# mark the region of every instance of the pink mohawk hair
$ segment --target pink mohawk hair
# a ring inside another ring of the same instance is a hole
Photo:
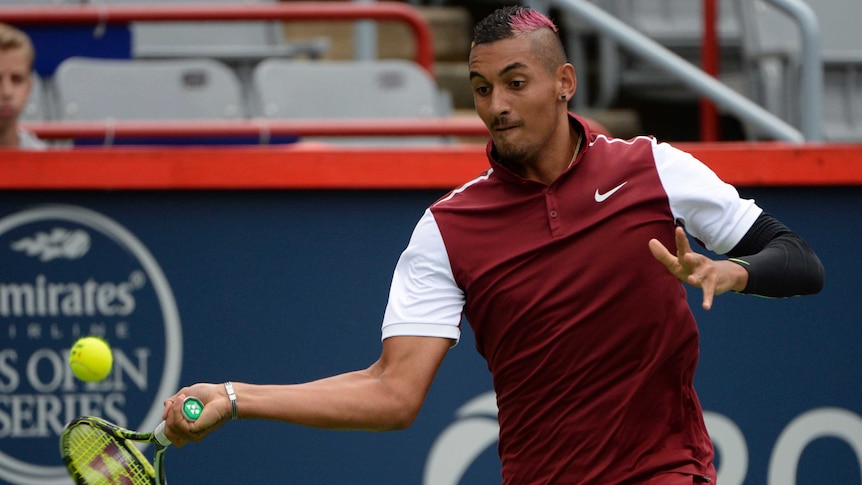
[[[553,32],[558,32],[557,26],[548,18],[542,14],[532,9],[519,9],[510,16],[509,24],[514,34],[524,34],[532,32],[541,28],[550,28]]]
[[[558,28],[548,17],[528,7],[517,5],[499,8],[479,22],[474,28],[473,42],[471,48],[481,44],[489,43],[518,36],[525,36],[541,30],[548,29],[559,37]],[[558,46],[562,49],[562,45]]]

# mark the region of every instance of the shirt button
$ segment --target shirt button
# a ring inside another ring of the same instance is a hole
[[[557,211],[553,210],[550,212],[550,216],[553,218],[556,218],[557,216]]]

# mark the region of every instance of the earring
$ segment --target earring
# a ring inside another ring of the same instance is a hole
[[[566,95],[562,95],[561,98],[561,100],[565,101],[566,99]]]

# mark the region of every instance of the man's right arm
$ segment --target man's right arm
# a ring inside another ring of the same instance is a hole
[[[272,420],[319,428],[381,431],[407,428],[417,416],[435,375],[452,343],[449,339],[433,337],[391,337],[384,340],[380,358],[366,369],[342,374],[307,383],[290,385],[259,385],[234,382],[239,417]],[[168,422],[168,437],[180,447],[188,441],[197,441],[230,419],[230,403],[222,384],[197,384],[182,390],[166,402],[165,418]],[[178,407],[173,404],[192,394],[205,402],[205,412],[197,422],[189,423],[182,419]]]

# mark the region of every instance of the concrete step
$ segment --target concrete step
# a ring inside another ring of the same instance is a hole
[[[444,7],[417,7],[430,24],[432,32],[433,49],[436,61],[466,61],[469,51],[472,23],[469,13],[461,7]],[[328,21],[289,21],[284,23],[284,35],[287,41],[304,41],[325,36],[331,40],[331,47],[323,59],[346,60],[354,58],[354,21]],[[416,43],[408,26],[398,21],[377,21],[378,31],[378,58],[414,59]]]

